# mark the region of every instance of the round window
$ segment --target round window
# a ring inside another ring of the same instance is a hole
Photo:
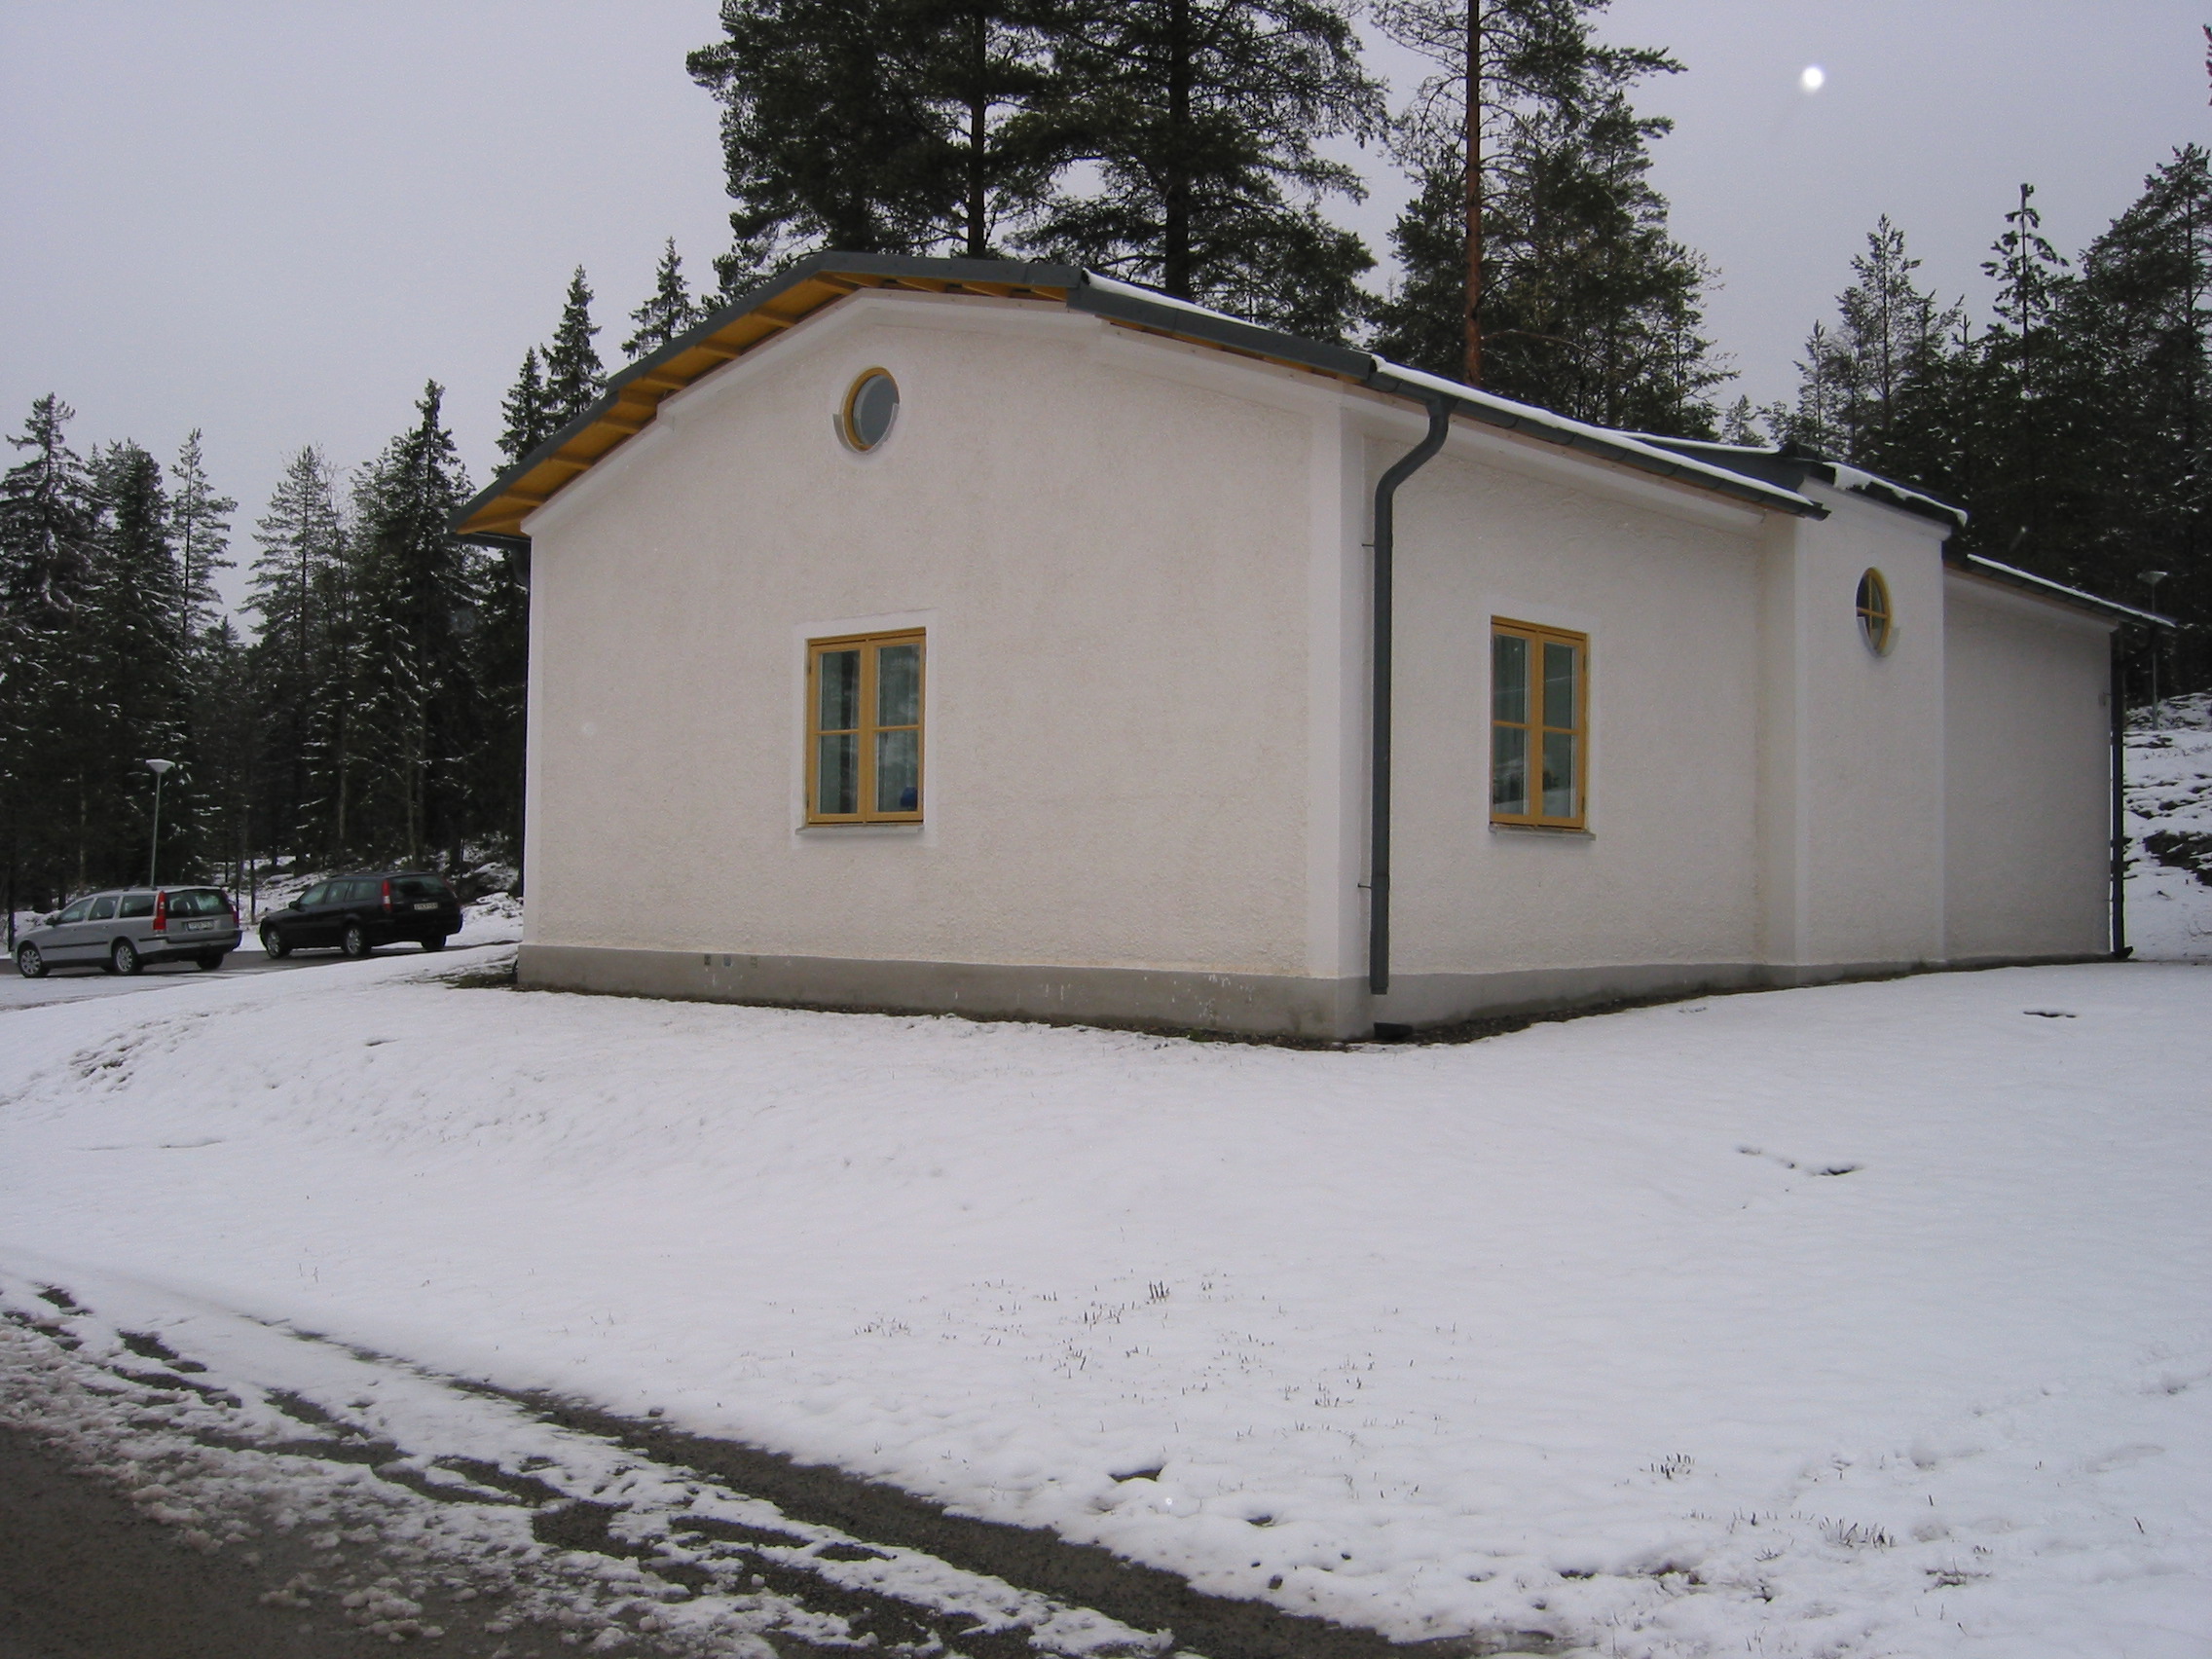
[[[1887,653],[1893,641],[1894,623],[1891,600],[1886,580],[1878,570],[1869,569],[1862,575],[1857,592],[1857,612],[1860,629],[1868,648],[1878,655]]]
[[[888,372],[877,367],[864,372],[848,390],[839,424],[846,442],[856,451],[868,452],[882,443],[892,428],[900,404],[899,387]]]

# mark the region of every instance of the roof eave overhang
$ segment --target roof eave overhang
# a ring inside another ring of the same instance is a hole
[[[1805,517],[1826,517],[1826,508],[1792,491],[1668,453],[1543,411],[1408,373],[1366,351],[1279,332],[1089,275],[1077,267],[1008,261],[824,253],[803,258],[778,276],[744,293],[675,342],[616,374],[595,405],[504,471],[454,515],[454,530],[464,540],[527,548],[526,520],[553,496],[652,423],[661,401],[856,291],[885,289],[1055,302],[1112,323],[1320,375],[1428,408],[1445,399],[1455,416],[1758,507]]]
[[[2102,620],[2120,625],[2136,625],[2178,631],[2181,625],[2175,618],[2130,607],[2056,582],[1981,556],[1970,554],[1948,562],[1957,573],[1985,581],[2050,604],[2098,616]]]
[[[891,255],[815,254],[802,259],[776,276],[741,294],[680,338],[611,377],[600,400],[500,474],[454,514],[454,532],[467,541],[528,544],[523,524],[535,509],[652,422],[662,401],[827,307],[863,289],[891,289],[1061,301],[1084,276],[1076,268],[997,260],[929,259]]]

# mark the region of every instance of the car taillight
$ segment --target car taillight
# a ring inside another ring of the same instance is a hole
[[[165,934],[166,930],[167,916],[167,895],[165,890],[157,894],[152,922],[152,932],[159,934]]]
[[[388,878],[382,883],[382,908],[388,914],[392,910],[391,886]]]

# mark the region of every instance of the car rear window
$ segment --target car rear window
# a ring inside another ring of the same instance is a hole
[[[171,891],[168,900],[168,912],[171,916],[184,917],[217,916],[229,914],[229,907],[222,892],[214,889]]]
[[[390,880],[391,895],[395,900],[447,899],[453,897],[445,882],[433,875],[393,876]]]
[[[129,894],[121,899],[117,914],[120,919],[141,918],[151,916],[155,902],[153,894]]]

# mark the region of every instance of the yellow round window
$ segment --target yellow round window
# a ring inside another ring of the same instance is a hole
[[[878,447],[890,433],[900,406],[900,391],[891,374],[880,368],[869,368],[855,380],[845,398],[840,417],[840,429],[847,443],[856,451],[866,452]]]
[[[1886,580],[1878,570],[1868,569],[1861,577],[1857,592],[1857,611],[1860,630],[1869,649],[1878,655],[1887,654],[1893,641],[1894,619],[1890,595]]]

